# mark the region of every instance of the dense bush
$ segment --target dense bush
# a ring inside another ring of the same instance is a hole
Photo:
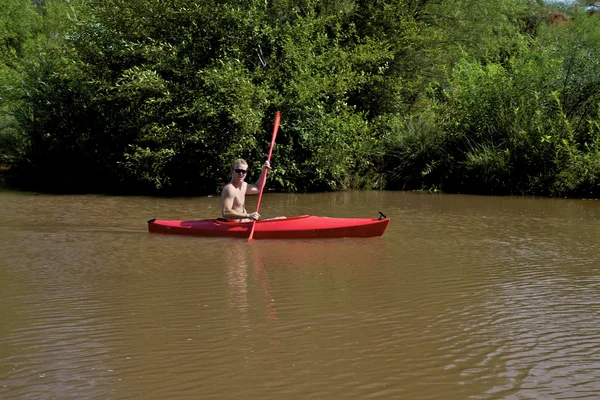
[[[23,156],[19,152],[25,145],[20,139],[18,126],[10,114],[10,105],[7,100],[9,87],[18,85],[19,79],[19,68],[21,61],[26,55],[28,46],[30,46],[38,31],[39,17],[34,7],[29,0],[0,0],[0,165],[9,165],[14,163]]]
[[[294,3],[178,1],[166,4],[160,0],[92,2],[81,12],[86,15],[65,37],[61,47],[32,61],[25,72],[23,97],[15,115],[30,145],[17,168],[37,180],[68,188],[118,190],[213,192],[227,173],[227,167],[233,158],[244,157],[259,166],[264,159],[275,109],[283,113],[282,130],[276,151],[272,176],[282,190],[337,189],[366,167],[364,147],[374,140],[374,132],[368,128],[368,114],[351,104],[350,97],[360,92],[362,86],[384,76],[385,68],[376,68],[392,56],[386,46],[358,36],[351,17],[354,9],[351,2],[329,9],[317,1]]]
[[[513,54],[511,58],[503,62],[465,58],[455,68],[441,95],[434,93],[428,113],[435,112],[435,120],[415,134],[412,123],[403,124],[388,140],[388,154],[393,156],[389,162],[396,163],[395,178],[409,188],[438,188],[444,190],[482,193],[599,196],[600,160],[598,128],[600,104],[600,29],[595,18],[578,13],[570,23],[541,26],[534,41]],[[404,168],[400,162],[406,163],[407,155],[416,159]]]
[[[0,16],[8,22],[0,32],[0,164],[10,165],[19,182],[50,190],[162,193],[214,193],[227,177],[231,159],[248,158],[254,177],[265,159],[276,109],[282,112],[281,127],[274,153],[270,186],[282,190],[340,190],[348,188],[428,189],[490,193],[530,193],[556,195],[597,195],[598,159],[598,29],[593,16],[574,13],[566,24],[547,25],[547,10],[527,0],[429,0],[416,2],[400,0],[285,0],[281,1],[153,0],[120,0],[76,2],[65,0],[32,3],[25,0],[0,0],[9,13]]]

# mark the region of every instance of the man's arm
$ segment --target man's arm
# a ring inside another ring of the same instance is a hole
[[[246,194],[259,194],[260,192],[260,188],[264,185],[266,178],[266,171],[271,168],[269,161],[266,161],[261,172],[261,174],[256,184],[248,184]]]

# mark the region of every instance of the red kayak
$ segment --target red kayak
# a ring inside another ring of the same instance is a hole
[[[262,220],[255,223],[254,234],[254,239],[297,239],[320,238],[367,237],[381,236],[385,231],[390,220],[382,214],[379,218],[332,218],[306,215],[283,218]],[[216,219],[194,220],[164,220],[150,219],[148,223],[149,232],[155,233],[178,234],[219,237],[248,238],[253,222],[228,222]]]

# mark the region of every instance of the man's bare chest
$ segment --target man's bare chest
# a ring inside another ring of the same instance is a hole
[[[245,197],[245,188],[241,189],[236,189],[234,192],[233,204],[233,208],[242,208],[244,207]]]

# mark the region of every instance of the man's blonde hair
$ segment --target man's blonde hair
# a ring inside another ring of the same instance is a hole
[[[239,158],[232,163],[231,168],[232,172],[234,170],[236,165],[244,165],[248,166],[248,164],[245,159]]]

